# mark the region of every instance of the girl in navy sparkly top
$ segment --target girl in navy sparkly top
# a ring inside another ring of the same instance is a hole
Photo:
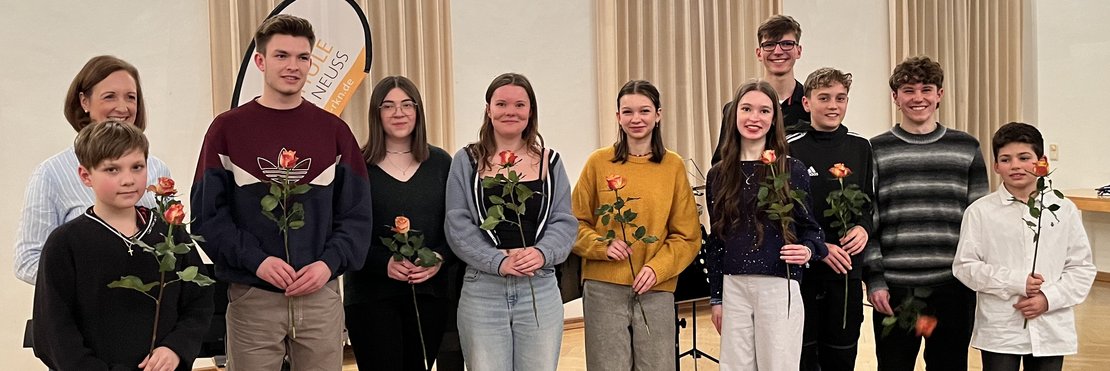
[[[711,291],[712,319],[721,337],[721,370],[796,370],[799,366],[804,313],[799,288],[802,266],[827,254],[820,227],[810,213],[811,208],[808,195],[792,208],[794,221],[784,231],[779,222],[768,219],[767,214],[757,206],[757,194],[770,166],[778,173],[790,172],[788,187],[809,193],[809,177],[803,163],[787,156],[782,118],[776,92],[766,81],[752,81],[740,87],[725,118],[735,124],[725,136],[722,160],[708,172],[706,196],[711,223],[712,239],[706,249]],[[768,166],[760,162],[761,154],[766,150],[774,150],[777,156]]]

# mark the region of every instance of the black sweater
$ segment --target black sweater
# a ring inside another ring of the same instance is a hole
[[[148,354],[155,316],[155,301],[135,290],[107,287],[109,283],[127,275],[135,275],[145,282],[157,282],[159,278],[158,264],[154,256],[126,242],[127,238],[95,215],[90,208],[84,215],[64,224],[51,233],[43,248],[35,291],[33,333],[35,355],[53,370],[134,370]],[[178,370],[191,370],[203,336],[208,329],[213,310],[213,292],[211,287],[201,287],[192,283],[177,282],[166,287],[160,312],[156,347],[165,346],[174,351],[180,359]],[[135,237],[152,246],[165,240],[167,225],[154,219],[150,210],[139,207],[139,232]],[[188,266],[196,266],[207,275],[196,249],[177,260],[177,272]],[[188,236],[182,229],[175,233],[176,242],[185,242]],[[173,272],[167,272],[167,280],[177,277]],[[157,298],[157,287],[149,292]]]
[[[810,177],[810,193],[814,214],[825,234],[825,242],[839,245],[839,228],[832,228],[831,223],[837,219],[833,216],[824,217],[824,211],[828,209],[829,205],[826,199],[830,192],[840,189],[840,182],[828,171],[835,163],[842,163],[853,171],[845,180],[845,186],[856,184],[870,199],[874,200],[872,151],[869,140],[850,131],[842,124],[834,132],[824,132],[811,129],[788,137],[790,154],[805,163]],[[810,279],[840,279],[841,275],[835,273],[825,264],[811,264],[805,275]],[[872,230],[872,207],[870,203],[864,205],[863,213],[851,222],[861,226],[870,234]],[[854,268],[861,267],[863,254],[852,255],[852,264]],[[862,279],[862,269],[854,269],[849,272],[849,278]]]
[[[368,165],[373,203],[373,220],[380,222],[373,226],[373,236],[367,242],[369,253],[365,264],[361,270],[349,272],[345,275],[345,306],[369,302],[379,299],[411,295],[410,284],[389,278],[386,271],[386,265],[393,255],[380,239],[391,238],[394,234],[390,229],[396,216],[407,216],[410,220],[411,228],[424,236],[424,245],[443,256],[446,261],[454,260],[454,256],[444,238],[443,230],[446,200],[445,195],[446,183],[452,158],[442,149],[430,145],[430,157],[423,162],[408,181],[400,182],[375,165]],[[428,294],[443,298],[447,297],[446,269],[442,269],[429,280],[415,286],[418,294]]]

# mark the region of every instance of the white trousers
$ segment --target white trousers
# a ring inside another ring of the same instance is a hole
[[[798,371],[801,355],[804,312],[798,281],[777,277],[757,275],[725,275],[723,279],[721,348],[720,371],[736,370],[783,371]]]

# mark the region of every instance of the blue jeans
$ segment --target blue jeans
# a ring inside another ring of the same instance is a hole
[[[556,371],[561,344],[563,325],[563,308],[553,268],[540,269],[531,279],[534,288],[537,313],[533,312],[532,297],[528,277],[501,277],[468,267],[465,276],[457,316],[460,340],[467,369],[482,371],[517,370]]]

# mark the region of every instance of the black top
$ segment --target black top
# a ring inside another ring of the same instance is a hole
[[[540,211],[542,199],[538,193],[524,202],[525,208],[524,213],[520,217],[520,227],[513,223],[503,222],[497,225],[493,230],[498,239],[497,249],[511,249],[531,246],[535,246],[540,222]],[[489,199],[488,195],[502,195],[503,186],[496,186],[489,189],[483,189],[483,207],[487,209],[494,205]],[[523,181],[518,183],[529,188],[534,192],[541,192],[543,185],[542,181],[538,179],[530,181]],[[505,218],[510,221],[517,221],[517,213],[506,208],[504,212]],[[506,202],[512,202],[509,197],[504,197]]]
[[[840,190],[840,182],[828,171],[835,163],[844,163],[852,172],[845,180],[845,185],[855,184],[874,201],[872,152],[869,141],[842,125],[832,132],[824,132],[811,129],[805,132],[793,135],[788,138],[791,156],[805,162],[810,179],[810,189],[814,215],[824,231],[826,242],[839,245],[839,228],[832,228],[831,223],[836,220],[835,216],[824,216],[824,211],[830,207],[826,199],[831,191]],[[806,273],[807,278],[826,279],[842,279],[842,275],[837,274],[825,264],[811,264]],[[864,207],[862,215],[851,222],[862,226],[870,235],[872,231],[872,206],[869,202]],[[861,267],[863,254],[852,255],[852,267],[857,268]],[[854,269],[849,272],[849,278],[862,279],[862,269]]]
[[[81,216],[64,224],[51,233],[43,247],[34,297],[34,353],[50,368],[56,370],[134,370],[148,353],[155,318],[155,301],[139,292],[129,289],[107,287],[109,283],[127,275],[135,275],[146,283],[159,281],[158,263],[153,256],[127,240],[137,238],[152,246],[164,240],[168,226],[160,221],[154,221],[150,209],[137,207],[139,232],[133,236],[124,236],[94,214],[91,207]],[[213,292],[211,287],[201,287],[192,283],[177,282],[166,286],[160,311],[156,347],[167,346],[181,358],[177,370],[191,370],[203,337],[208,329],[213,311]],[[177,272],[188,266],[197,266],[201,273],[207,273],[197,251],[193,250],[177,259]],[[174,233],[176,243],[187,242],[187,235],[182,229]],[[156,287],[149,292],[156,297],[160,294]],[[167,273],[167,280],[177,277],[174,273]]]
[[[791,96],[780,102],[786,133],[788,135],[809,130],[810,126],[809,119],[809,113],[804,109],[802,101],[804,94],[804,85],[795,79],[795,85],[794,90]],[[721,149],[728,129],[735,127],[735,123],[731,123],[725,122],[727,118],[727,112],[732,103],[731,101],[725,103],[722,108],[721,130],[719,132],[719,139],[711,160],[711,164],[715,164],[719,162],[721,157]]]
[[[395,234],[390,230],[396,216],[409,217],[411,228],[424,236],[424,244],[448,260],[455,258],[446,243],[443,232],[445,209],[445,190],[451,159],[447,153],[438,147],[429,146],[429,158],[420,164],[408,181],[402,182],[391,176],[376,165],[367,165],[373,202],[373,220],[378,222],[373,227],[373,237],[369,240],[370,249],[363,269],[346,273],[344,283],[346,305],[360,304],[382,298],[412,295],[408,283],[389,278],[386,271],[386,266],[393,253],[382,243],[381,238],[391,238]],[[416,285],[417,293],[445,297],[447,293],[446,273],[441,266],[441,271],[427,281]]]

